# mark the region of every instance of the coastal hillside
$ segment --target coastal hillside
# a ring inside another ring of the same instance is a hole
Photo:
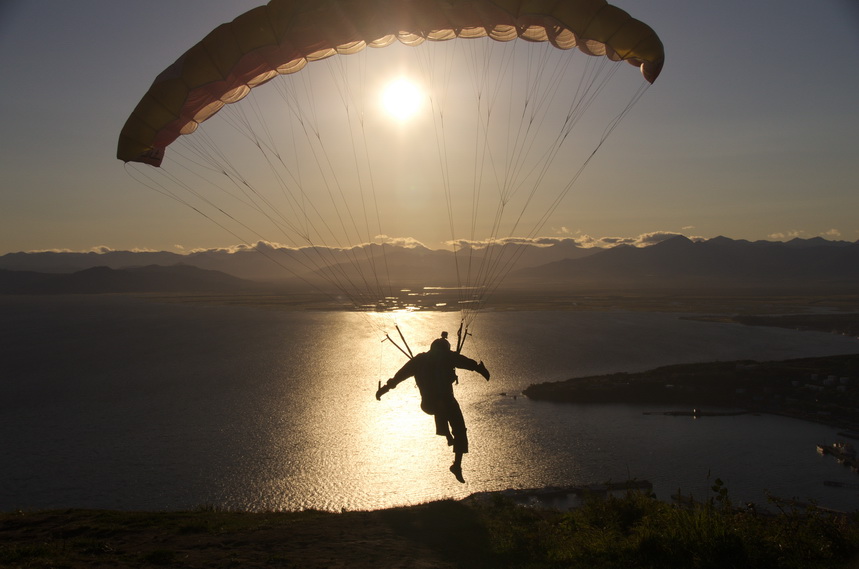
[[[531,399],[557,402],[590,403],[661,404],[703,410],[715,407],[726,407],[774,413],[830,424],[846,429],[859,430],[859,353],[839,356],[795,359],[775,362],[738,361],[672,365],[638,373],[619,373],[570,379],[565,381],[534,384],[522,392]]]

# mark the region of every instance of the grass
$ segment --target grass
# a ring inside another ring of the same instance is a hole
[[[397,566],[552,569],[557,568],[739,568],[772,569],[859,568],[859,527],[857,515],[838,514],[815,509],[783,509],[774,514],[733,506],[724,487],[717,480],[711,500],[679,506],[635,490],[621,496],[589,497],[581,507],[567,512],[521,507],[497,494],[488,500],[446,501],[373,512],[348,512],[242,513],[203,509],[193,512],[166,512],[162,513],[70,511],[0,514],[0,567],[316,567],[380,567]]]
[[[690,568],[710,569],[745,568],[765,569],[769,568],[800,569],[846,567],[859,567],[859,532],[855,515],[834,514],[815,509],[782,511],[775,515],[758,513],[754,508],[733,508],[724,488],[718,480],[714,487],[715,497],[707,502],[681,507],[656,500],[653,496],[633,491],[621,497],[591,498],[580,508],[564,513],[527,510],[497,501],[483,519],[491,531],[494,553],[510,567]]]

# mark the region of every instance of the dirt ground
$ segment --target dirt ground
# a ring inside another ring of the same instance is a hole
[[[488,540],[474,510],[460,502],[442,501],[413,507],[369,512],[324,513],[320,512],[279,513],[230,513],[213,511],[151,513],[77,510],[0,514],[0,567],[57,567],[80,568],[156,566],[214,568],[222,567],[367,568],[426,568],[489,567]]]

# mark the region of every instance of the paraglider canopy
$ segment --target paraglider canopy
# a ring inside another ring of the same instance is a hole
[[[274,0],[214,29],[158,75],[127,120],[119,137],[117,156],[149,188],[193,210],[284,269],[292,280],[313,286],[344,307],[349,304],[375,326],[375,314],[417,310],[449,310],[461,313],[454,351],[460,352],[479,310],[530,247],[600,147],[660,73],[664,59],[663,44],[649,26],[601,0]],[[426,240],[445,243],[449,254],[407,258],[388,244]],[[399,92],[412,88],[413,108],[389,101],[383,114],[366,103],[400,78]],[[402,332],[397,328],[403,355],[413,357]],[[385,340],[395,341],[378,325]]]
[[[536,2],[525,0],[273,0],[215,29],[157,77],[121,130],[117,154],[118,159],[160,166],[166,147],[181,135],[192,133],[198,125],[219,111],[223,106],[241,100],[254,88],[280,75],[298,72],[309,62],[340,54],[353,54],[367,47],[384,47],[396,41],[412,46],[428,41],[487,37],[499,41],[522,40],[549,43],[563,50],[576,48],[585,53],[639,66],[645,79],[652,83],[658,76],[665,60],[662,43],[650,27],[602,0],[562,0],[558,2]]]

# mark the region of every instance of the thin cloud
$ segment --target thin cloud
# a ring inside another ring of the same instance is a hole
[[[204,253],[223,254],[223,253],[230,254],[249,251],[265,251],[288,250],[297,250],[297,248],[284,245],[279,243],[260,240],[255,244],[239,244],[225,247],[209,248],[195,248],[188,251],[189,254],[200,254]]]
[[[34,254],[39,253],[75,253],[86,252],[84,251],[75,251],[68,249],[53,248],[51,249],[40,249],[28,250],[24,253],[30,253]]]
[[[612,247],[620,245],[628,245],[633,246],[637,242],[636,238],[603,236],[605,237],[594,238],[594,246],[602,248]]]
[[[783,240],[797,238],[801,237],[807,233],[803,230],[792,230],[785,232],[779,232],[773,233],[768,235],[768,238],[775,240]]]
[[[667,231],[657,231],[642,234],[637,237],[635,245],[639,247],[644,247],[662,242],[663,241],[679,236],[683,235],[682,233]]]
[[[148,253],[161,252],[155,249],[138,247],[127,249],[118,249],[104,245],[100,245],[87,249],[77,250],[66,248],[35,249],[24,251],[24,253],[32,254],[47,253],[78,254],[87,254],[92,253],[100,255],[119,252]]]
[[[674,231],[657,231],[644,233],[633,237],[609,236],[596,237],[583,233],[579,230],[573,232],[563,227],[555,230],[559,235],[532,237],[508,237],[496,239],[471,240],[465,239],[444,242],[445,246],[461,249],[471,248],[477,250],[493,246],[503,246],[507,245],[540,247],[563,246],[572,246],[582,248],[609,248],[621,245],[644,247],[652,245],[682,234]],[[182,255],[203,254],[233,254],[252,251],[271,252],[293,252],[314,248],[335,251],[346,251],[384,244],[408,249],[419,248],[431,249],[417,239],[410,237],[393,237],[384,234],[375,236],[374,241],[355,245],[347,248],[325,246],[321,245],[297,247],[276,242],[261,240],[253,244],[246,243],[221,247],[188,249],[179,243],[172,247]],[[121,251],[143,253],[154,253],[160,251],[149,248],[138,248],[123,250],[104,245],[99,245],[88,250],[76,251],[69,249],[46,249],[26,251],[30,253],[89,253],[104,254]],[[770,239],[781,239],[799,236],[805,232],[793,231],[786,233],[775,233],[770,235]],[[836,229],[831,229],[821,234],[831,237],[841,237],[841,232]],[[702,241],[704,237],[686,236],[693,241]]]
[[[383,234],[375,236],[375,239],[381,243],[406,248],[426,248],[426,246],[420,241],[411,237],[391,237]]]
[[[229,246],[213,248],[197,248],[189,250],[188,254],[232,254],[251,251],[268,252],[293,252],[311,249],[325,249],[333,251],[348,251],[381,244],[388,244],[405,248],[425,247],[421,242],[413,238],[404,237],[400,238],[393,238],[383,235],[375,237],[379,242],[362,243],[348,247],[335,247],[323,245],[312,245],[297,247],[269,241],[261,240],[254,244],[240,244]]]
[[[491,246],[518,245],[527,245],[539,247],[547,247],[560,244],[569,243],[574,243],[580,245],[581,241],[579,237],[571,238],[550,237],[535,237],[531,238],[519,237],[511,237],[492,239],[475,240],[465,239],[461,239],[453,241],[446,241],[445,245],[454,245],[458,248],[463,248],[484,249]]]
[[[576,231],[575,236],[565,237],[548,236],[529,238],[521,238],[515,237],[494,239],[476,240],[463,239],[444,242],[448,245],[455,245],[459,248],[467,248],[482,249],[494,245],[503,245],[508,244],[544,247],[563,244],[573,244],[582,248],[609,248],[621,245],[640,247],[645,247],[685,234],[673,231],[657,231],[644,233],[633,237],[610,236],[596,237]],[[686,235],[691,241],[702,241],[703,237]]]

